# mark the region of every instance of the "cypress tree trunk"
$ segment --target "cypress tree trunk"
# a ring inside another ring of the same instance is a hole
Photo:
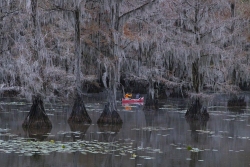
[[[198,98],[194,100],[191,105],[187,111],[185,115],[186,118],[190,120],[207,120],[209,117],[209,115],[206,108],[203,108],[201,103],[199,99]]]
[[[88,114],[85,107],[83,97],[81,94],[81,82],[80,77],[81,69],[80,65],[81,59],[81,39],[80,41],[81,31],[80,27],[81,23],[80,21],[81,15],[81,11],[78,6],[76,6],[74,11],[74,15],[75,27],[74,26],[75,32],[75,66],[76,72],[75,70],[76,82],[76,96],[73,108],[70,116],[68,120],[68,123],[72,124],[76,123],[77,124],[91,124],[91,119]]]
[[[52,126],[52,124],[47,115],[44,108],[43,102],[40,95],[38,95],[33,97],[33,103],[32,105],[29,113],[25,119],[22,125],[25,128],[44,128],[46,127],[51,128]]]
[[[153,83],[154,82],[150,79],[149,81],[148,92],[146,97],[146,101],[144,106],[144,110],[148,110],[152,109],[153,110],[157,110],[158,108],[158,91],[155,91]]]
[[[69,125],[70,123],[87,124],[91,124],[92,121],[88,114],[86,109],[84,103],[82,95],[81,95],[77,93],[76,96],[76,97],[72,111],[70,116],[68,120]]]
[[[202,77],[200,73],[199,75],[199,59],[196,59],[195,62],[192,63],[192,73],[193,87],[196,93],[199,93],[200,91],[201,86],[202,82],[201,81]]]
[[[143,109],[146,110],[151,110],[149,109],[156,110],[158,109],[158,99],[151,97],[154,96],[150,93],[148,93],[146,97],[146,101]]]
[[[113,104],[107,103],[105,106],[103,111],[100,117],[97,122],[97,124],[115,125],[122,124],[123,122],[121,118],[120,117],[120,116],[117,111],[113,109],[113,111],[112,108],[113,108],[112,105]]]

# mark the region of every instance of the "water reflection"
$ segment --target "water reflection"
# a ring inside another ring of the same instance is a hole
[[[197,143],[201,142],[200,140],[199,142],[199,138],[204,137],[200,135],[199,135],[201,130],[206,131],[207,129],[207,123],[208,119],[206,120],[194,120],[186,119],[186,120],[189,125],[191,132],[191,137],[193,141]],[[206,138],[202,138],[202,142],[205,142],[204,140],[206,140]]]
[[[51,131],[52,128],[50,127],[45,127],[41,128],[23,128],[23,129],[25,133],[28,138],[33,138],[39,141],[44,141],[48,136]]]
[[[246,106],[231,106],[233,107],[228,107],[228,110],[231,112],[233,112],[237,114],[243,114],[246,109]]]
[[[158,113],[158,110],[146,110],[142,111],[144,112],[146,124],[146,127],[157,127],[157,124],[155,124],[155,119]],[[152,132],[151,130],[146,130],[144,133],[145,137],[144,135],[144,141],[146,146],[149,146],[150,144],[150,143]]]
[[[203,153],[199,152],[190,152],[189,167],[195,167],[200,165],[196,164],[200,161],[203,161],[201,155]]]
[[[75,141],[79,139],[84,139],[86,133],[90,125],[90,124],[74,123],[70,122],[67,124],[69,124],[71,132],[74,132],[72,133],[71,134],[73,141]]]
[[[46,138],[39,139],[49,141],[53,140],[57,143],[69,142],[69,145],[85,141],[101,147],[98,143],[104,142],[108,145],[117,144],[119,149],[123,142],[131,144],[126,147],[126,152],[118,151],[103,153],[94,153],[77,151],[69,153],[50,152],[49,155],[43,155],[21,156],[17,153],[6,153],[2,150],[13,147],[11,145],[5,148],[0,144],[0,161],[3,166],[15,167],[21,164],[24,166],[53,166],[57,167],[66,166],[86,166],[90,167],[101,166],[106,167],[113,166],[126,167],[130,166],[159,167],[171,166],[178,167],[186,166],[193,167],[203,166],[207,167],[216,166],[248,166],[250,163],[248,156],[250,152],[247,148],[250,148],[250,134],[249,136],[250,119],[249,100],[240,115],[237,111],[232,113],[227,106],[227,98],[219,96],[216,100],[216,106],[211,105],[207,108],[210,115],[210,120],[202,122],[200,121],[190,122],[185,119],[185,111],[187,110],[188,99],[168,99],[159,102],[159,110],[145,111],[142,110],[143,106],[137,105],[130,105],[131,110],[125,110],[125,106],[118,102],[118,111],[123,121],[123,126],[98,126],[96,123],[103,109],[104,101],[86,101],[86,108],[93,122],[91,125],[71,125],[66,122],[71,112],[71,108],[63,107],[59,102],[52,105],[46,105],[45,109],[53,125],[52,130],[41,132],[41,136]],[[39,132],[35,131],[24,131],[21,126],[27,112],[30,108],[30,104],[25,103],[21,104],[10,100],[7,102],[0,101],[3,108],[0,112],[0,140],[7,141],[16,137],[35,138]],[[187,149],[187,146],[198,149],[203,151],[193,152]]]
[[[142,102],[134,102],[130,103],[122,103],[122,105],[126,111],[130,111],[134,108],[138,109],[144,105],[144,103]]]
[[[114,141],[114,139],[117,135],[121,129],[122,127],[122,125],[98,125],[99,131],[100,132],[99,135],[99,140],[102,141],[106,142],[110,142]]]

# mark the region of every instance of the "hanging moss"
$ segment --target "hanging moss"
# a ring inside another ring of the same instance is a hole
[[[77,92],[73,108],[70,116],[68,120],[68,123],[76,123],[91,124],[92,121],[88,114],[84,104],[83,97],[84,96],[82,96],[78,93]]]
[[[33,97],[33,103],[31,107],[30,111],[24,121],[22,125],[25,128],[37,128],[52,127],[52,124],[47,115],[44,108],[43,102],[40,95],[38,95]]]
[[[98,93],[102,92],[102,89],[104,88],[102,88],[100,83],[96,81],[92,81],[90,82],[86,82],[84,85],[84,87],[87,91],[87,93]]]
[[[122,124],[123,122],[120,116],[117,111],[113,110],[112,112],[111,110],[110,103],[107,103],[105,106],[103,111],[100,117],[97,122],[97,124],[104,124],[111,125]]]

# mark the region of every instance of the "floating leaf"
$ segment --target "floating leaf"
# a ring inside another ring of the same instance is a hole
[[[187,150],[190,150],[188,151],[192,150],[192,147],[191,146],[187,146]]]
[[[138,156],[136,154],[132,154],[131,157],[134,158]]]

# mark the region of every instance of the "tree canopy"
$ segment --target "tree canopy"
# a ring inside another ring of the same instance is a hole
[[[104,0],[97,1],[83,0],[44,0],[1,0],[0,5],[0,91],[12,90],[19,91],[21,95],[29,99],[35,94],[41,94],[48,98],[58,96],[64,98],[70,98],[77,87],[81,87],[84,82],[93,81],[98,81],[113,94],[110,98],[115,99],[116,90],[120,84],[121,77],[125,80],[134,80],[138,82],[149,83],[151,94],[155,94],[153,89],[154,83],[159,83],[170,89],[175,88],[186,89],[197,94],[207,89],[215,91],[233,91],[238,90],[239,85],[243,83],[249,83],[249,58],[250,36],[249,29],[250,3],[246,1],[216,0]]]

